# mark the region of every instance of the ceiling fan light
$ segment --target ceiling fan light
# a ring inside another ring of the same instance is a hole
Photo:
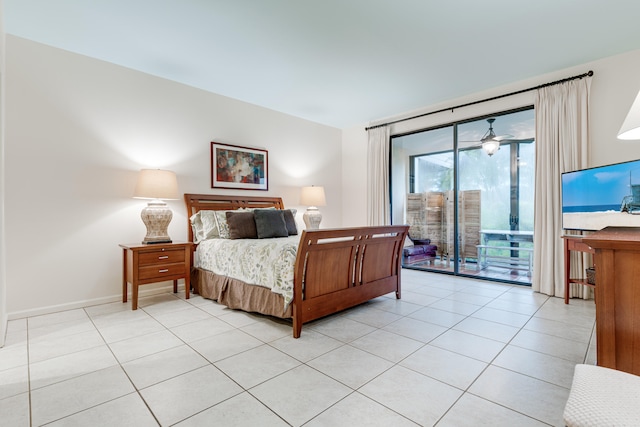
[[[490,139],[482,142],[482,147],[486,153],[490,156],[491,156],[497,152],[500,148],[500,142],[492,139]]]

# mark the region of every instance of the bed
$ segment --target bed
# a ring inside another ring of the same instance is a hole
[[[204,216],[220,215],[224,212],[251,212],[263,214],[270,210],[286,211],[281,198],[220,195],[184,194],[187,210],[189,242],[194,242],[191,283],[194,292],[232,308],[292,320],[294,338],[299,338],[303,324],[355,306],[394,291],[397,299],[401,298],[401,260],[403,246],[409,226],[375,226],[314,230],[299,230],[299,234],[281,238],[257,239],[203,238],[193,226],[191,218],[202,211],[217,211],[198,214]],[[280,262],[280,267],[266,276],[243,274],[236,264],[241,253],[257,254],[255,264],[266,266],[277,265],[275,261],[262,262],[268,250],[263,246],[278,247],[283,254],[275,255]],[[212,267],[205,265],[204,259],[217,259],[219,264]]]

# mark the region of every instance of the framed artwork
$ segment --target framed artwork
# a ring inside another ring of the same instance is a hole
[[[264,150],[238,146],[211,142],[211,184],[212,188],[223,188],[253,190],[268,190],[268,151]]]

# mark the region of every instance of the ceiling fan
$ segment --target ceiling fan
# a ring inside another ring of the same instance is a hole
[[[534,141],[534,138],[518,139],[513,139],[513,135],[497,135],[493,129],[493,124],[496,119],[494,118],[488,118],[489,128],[480,140],[479,144],[488,155],[491,156],[497,152],[502,144],[517,143],[530,143]]]

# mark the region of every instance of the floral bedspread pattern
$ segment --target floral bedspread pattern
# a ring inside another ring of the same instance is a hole
[[[284,238],[262,239],[211,239],[201,242],[198,246],[195,266],[222,275],[237,279],[249,284],[270,288],[274,292],[283,296],[286,309],[293,298],[293,289],[294,269],[300,235],[294,235]]]

